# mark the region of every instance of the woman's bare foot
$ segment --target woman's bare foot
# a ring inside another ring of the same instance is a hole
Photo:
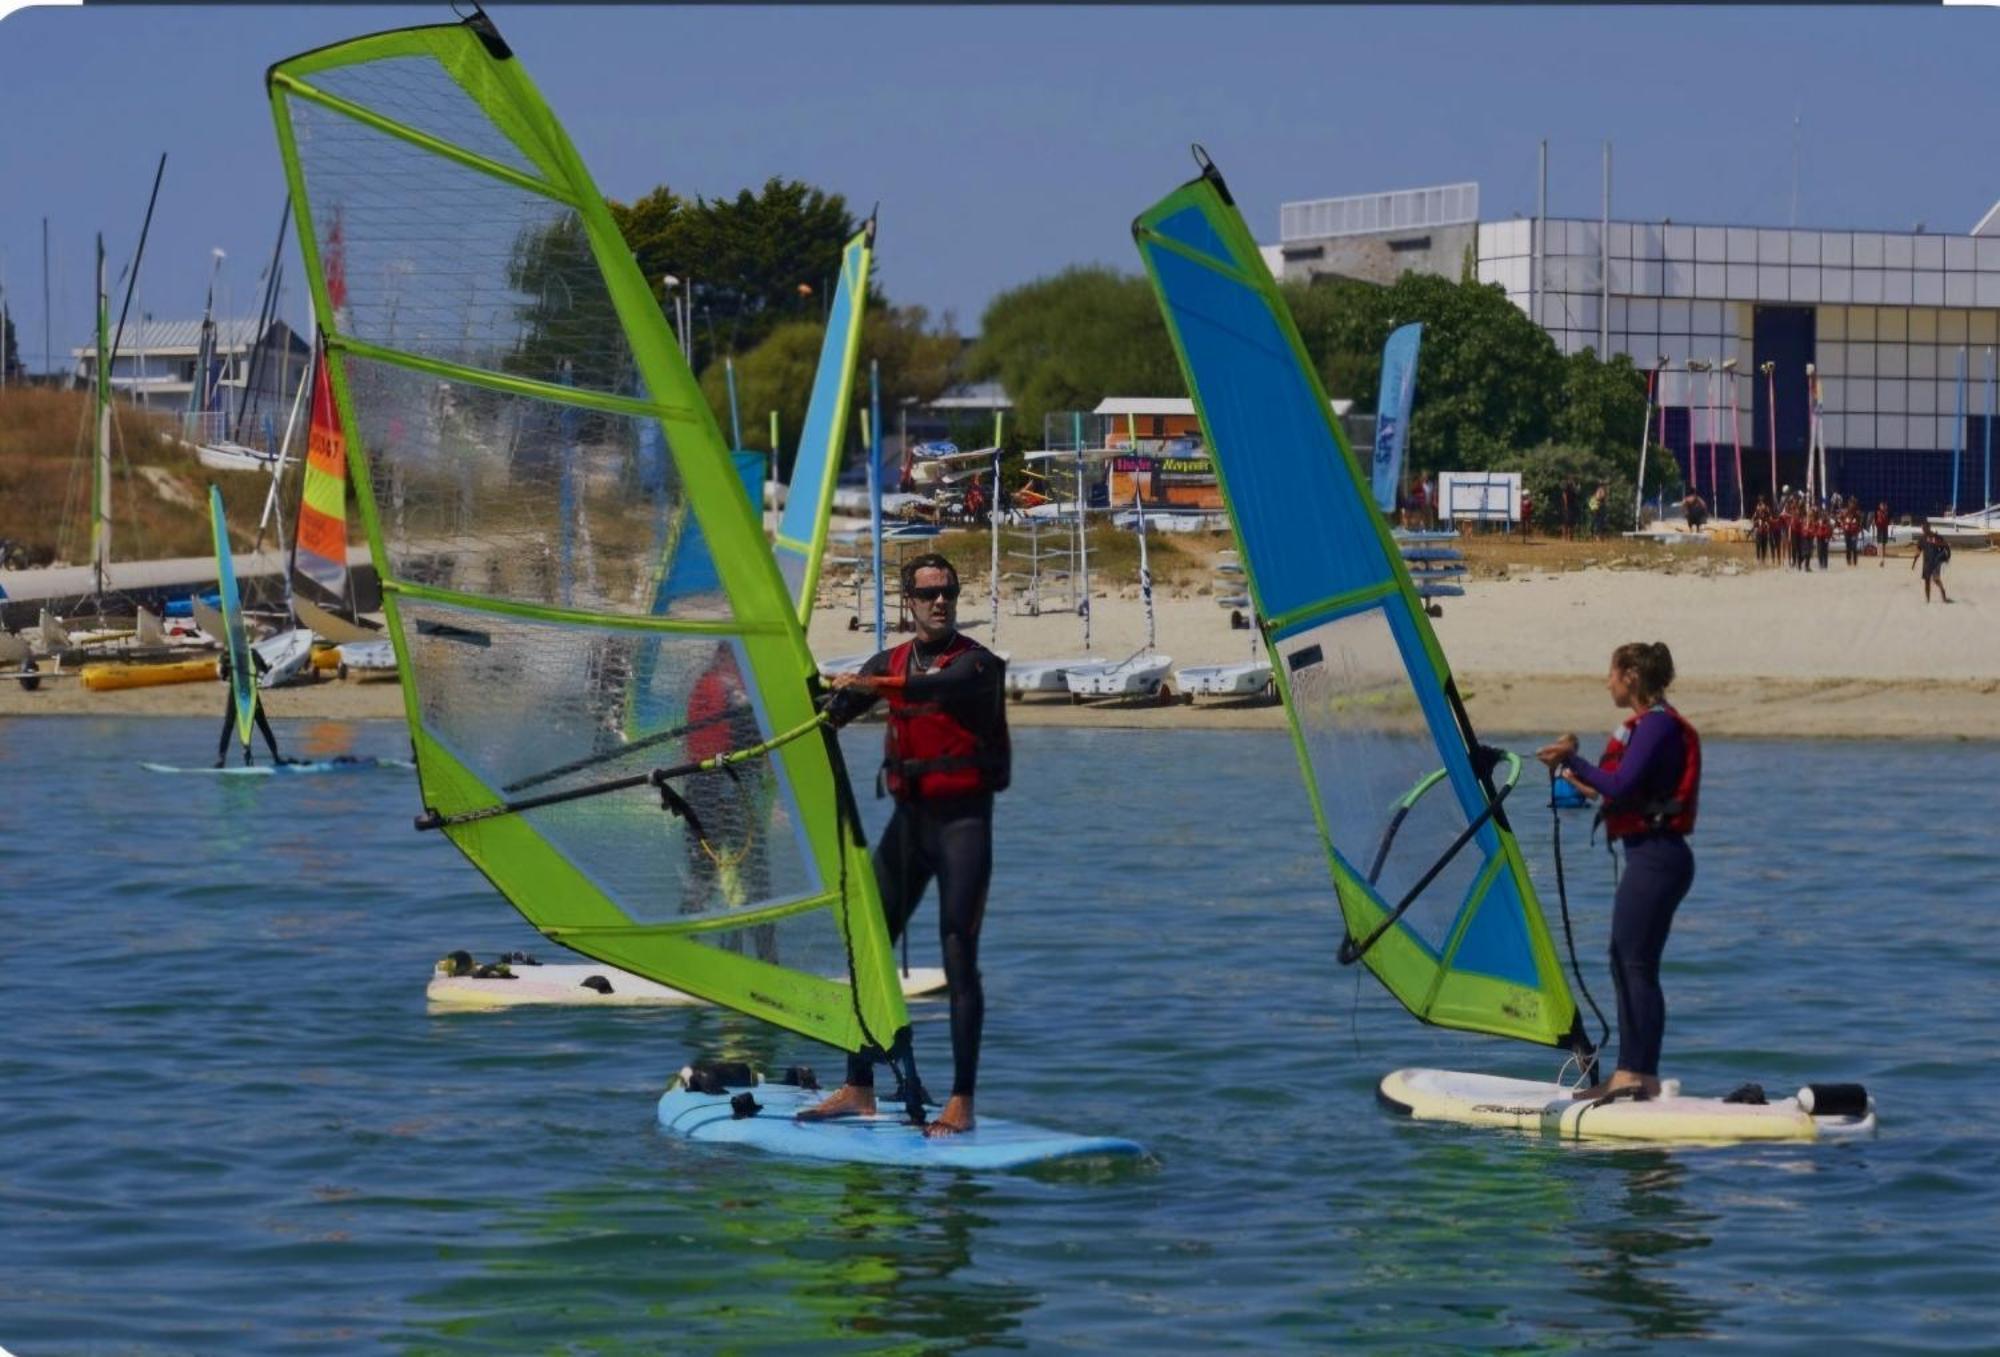
[[[1623,1070],[1616,1070],[1609,1079],[1574,1092],[1573,1097],[1578,1100],[1600,1100],[1610,1096],[1624,1094],[1636,1089],[1648,1098],[1658,1097],[1661,1086],[1658,1077],[1642,1075]]]
[[[871,1116],[877,1111],[873,1088],[850,1085],[843,1086],[813,1107],[803,1109],[795,1114],[795,1120],[809,1122],[860,1116]]]
[[[935,1138],[959,1134],[972,1130],[974,1126],[973,1101],[969,1095],[952,1094],[937,1117],[924,1126],[924,1133],[927,1138]]]

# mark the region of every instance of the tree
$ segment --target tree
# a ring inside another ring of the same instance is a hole
[[[859,456],[859,421],[854,414],[869,401],[869,361],[879,362],[885,421],[903,399],[931,400],[941,393],[953,378],[953,365],[964,343],[947,329],[930,330],[925,308],[875,306],[864,313],[861,344],[843,440],[850,454]],[[770,410],[777,410],[781,420],[780,477],[789,478],[824,345],[826,327],[818,321],[794,321],[779,325],[762,343],[735,361],[737,393],[748,448],[767,448]],[[702,386],[722,430],[730,429],[725,363],[716,360],[702,373]]]
[[[687,201],[661,185],[628,206],[613,202],[610,209],[648,284],[666,307],[668,275],[693,285],[694,334],[691,339],[698,369],[721,353],[741,353],[756,347],[781,324],[790,321],[820,320],[838,277],[842,249],[860,227],[843,198],[803,183],[773,177],[756,194],[745,188],[732,199]]]
[[[10,310],[0,307],[0,372],[10,382],[20,380],[22,371],[14,322]]]
[[[1000,379],[1011,397],[1019,427],[1037,431],[1047,412],[1092,408],[1108,395],[1180,395],[1187,391],[1150,285],[1143,279],[1100,266],[1079,266],[1000,294],[988,305],[982,320],[982,335],[966,359],[970,376]]]
[[[1589,450],[1607,458],[1628,477],[1635,476],[1639,442],[1646,417],[1645,379],[1626,354],[1615,355],[1609,362],[1599,362],[1593,349],[1588,347],[1562,360],[1562,383],[1553,409],[1552,436],[1556,443]]]
[[[1353,399],[1362,411],[1372,410],[1378,397],[1381,349],[1391,330],[1418,321],[1425,326],[1409,433],[1409,456],[1412,469],[1484,469],[1515,450],[1541,442],[1550,435],[1550,409],[1561,382],[1561,359],[1552,341],[1495,285],[1449,279],[1408,271],[1387,289],[1340,278],[1286,287],[1306,345],[1332,396]]]

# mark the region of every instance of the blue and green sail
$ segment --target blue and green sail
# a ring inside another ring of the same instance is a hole
[[[866,308],[875,221],[873,217],[843,248],[839,280],[830,304],[826,332],[774,547],[779,567],[794,599],[801,625],[809,621],[825,549],[832,499],[838,475]]]
[[[583,161],[489,19],[478,13],[462,23],[380,33],[305,53],[274,65],[266,79],[360,516],[383,587],[428,826],[440,828],[508,900],[549,938],[597,959],[848,1050],[893,1050],[909,1027],[874,880],[835,744],[816,706],[815,670],[793,604],[708,407]]]
[[[212,533],[217,565],[219,602],[223,633],[222,639],[229,662],[229,676],[236,729],[240,743],[247,749],[252,742],[257,701],[256,676],[229,540],[223,501],[218,487],[211,485],[209,503]]]
[[[1372,497],[1369,475],[1348,449],[1278,289],[1220,176],[1210,167],[1142,215],[1133,229],[1199,415],[1237,537],[1348,935],[1342,957],[1360,959],[1413,1015],[1433,1024],[1582,1049],[1588,1044],[1521,854],[1499,802],[1519,763],[1481,751],[1413,583]]]

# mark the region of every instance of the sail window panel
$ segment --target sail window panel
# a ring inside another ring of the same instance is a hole
[[[688,934],[689,939],[715,949],[845,983],[848,975],[847,952],[839,921],[830,907],[790,914],[771,921],[749,924],[741,928],[705,929]]]
[[[368,465],[390,571],[400,581],[536,605],[690,620],[723,620],[730,612],[713,561],[703,545],[665,436],[657,421],[590,410],[444,379],[416,370],[350,356],[341,362]]]
[[[771,734],[739,644],[725,637],[672,635],[510,616],[405,597],[396,605],[424,731],[500,800],[573,790],[754,745]],[[646,786],[528,809],[517,817],[636,923],[693,922],[720,912],[757,909],[818,894],[822,887],[793,795],[778,761],[752,758],[729,773],[696,773],[673,782],[702,827],[663,808],[658,793]]]
[[[1437,714],[1428,709],[1442,694],[1423,693],[1386,607],[1376,606],[1295,632],[1277,643],[1313,782],[1334,848],[1355,878],[1369,882],[1381,908],[1392,908],[1421,879],[1469,823],[1453,775],[1441,776],[1440,744],[1432,737]],[[1462,849],[1421,894],[1399,923],[1436,958],[1451,938],[1457,918],[1483,866],[1491,836],[1483,833]],[[1463,766],[1461,749],[1448,756]],[[1404,607],[1400,596],[1387,607]]]
[[[291,108],[300,161],[309,191],[315,242],[335,313],[320,320],[332,332],[412,355],[494,373],[630,396],[638,388],[630,349],[578,214],[568,206],[309,102],[293,98]]]
[[[332,68],[312,74],[304,83],[413,130],[532,177],[540,177],[534,164],[436,60],[426,55],[384,58]]]
[[[1191,369],[1203,375],[1197,395],[1214,447],[1228,450],[1217,459],[1264,616],[1278,617],[1318,601],[1382,582],[1393,573],[1370,499],[1356,491],[1359,476],[1336,441],[1324,403],[1295,359],[1289,339],[1256,293],[1217,271],[1166,249],[1150,252]]]

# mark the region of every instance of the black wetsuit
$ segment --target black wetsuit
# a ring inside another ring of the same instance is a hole
[[[227,689],[224,720],[214,767],[224,767],[231,736],[235,726],[235,703],[230,656],[225,649],[220,658],[220,675]],[[274,733],[263,708],[259,689],[253,684],[253,710],[256,727],[261,732],[274,761],[281,766],[289,762],[279,751]],[[253,648],[250,653],[255,671],[259,676],[269,672],[269,664]],[[250,744],[243,745],[243,760],[246,767],[253,764]]]
[[[937,879],[943,960],[949,988],[955,1095],[974,1095],[984,1012],[983,988],[978,967],[978,944],[991,874],[993,792],[984,791],[956,797],[900,800],[872,855],[891,942],[897,941],[933,878]],[[931,647],[916,641],[903,692],[910,700],[935,704],[976,734],[1004,746],[1005,716],[1004,661],[976,644],[936,674],[928,670],[949,639]],[[851,687],[836,694],[830,709],[835,725],[843,725],[870,709],[879,698],[866,688]],[[872,1063],[863,1056],[849,1056],[847,1082],[858,1087],[873,1087]],[[867,677],[890,674],[889,651],[876,653],[859,671]]]
[[[1623,838],[1624,864],[1615,897],[1610,952],[1618,1010],[1619,1070],[1657,1076],[1667,1010],[1659,979],[1661,958],[1677,908],[1691,887],[1696,866],[1685,836],[1671,829],[1651,829]],[[1671,799],[1686,767],[1687,748],[1678,723],[1658,710],[1640,719],[1616,771],[1608,773],[1575,755],[1564,766],[1605,797],[1607,805],[1642,805]]]

